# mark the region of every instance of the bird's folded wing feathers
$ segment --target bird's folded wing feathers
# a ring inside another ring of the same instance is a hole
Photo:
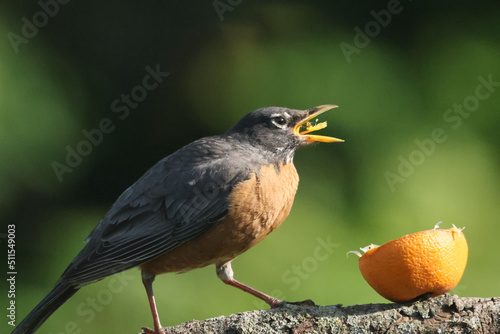
[[[229,207],[227,197],[236,184],[249,177],[249,171],[236,168],[226,168],[231,162],[223,159],[211,160],[210,169],[199,163],[189,165],[189,162],[175,161],[175,154],[160,161],[120,196],[103,219],[87,239],[88,243],[68,267],[61,277],[62,281],[81,285],[104,278],[109,275],[131,268],[162,254],[182,244],[199,236],[210,229],[218,221],[225,216]]]

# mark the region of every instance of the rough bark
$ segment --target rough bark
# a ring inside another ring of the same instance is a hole
[[[164,328],[167,334],[177,333],[292,333],[296,334],[303,333],[500,333],[500,297],[490,298],[461,298],[447,294],[438,297],[406,304],[374,304],[347,306],[338,305],[324,306],[298,306],[288,304],[278,309],[251,311],[199,321],[192,321],[172,327]]]

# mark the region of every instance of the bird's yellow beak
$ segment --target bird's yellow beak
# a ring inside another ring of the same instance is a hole
[[[333,137],[324,136],[318,135],[309,135],[308,133],[322,129],[327,127],[327,121],[315,124],[314,125],[309,122],[312,119],[316,117],[324,112],[339,107],[336,105],[323,105],[306,110],[307,116],[296,124],[293,130],[293,133],[298,136],[304,138],[308,142],[325,142],[329,143],[334,142],[344,142],[344,140]],[[305,130],[301,131],[302,126],[306,126]]]

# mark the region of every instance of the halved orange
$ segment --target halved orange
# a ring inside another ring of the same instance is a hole
[[[381,246],[371,245],[364,248],[365,254],[361,256],[358,252],[353,252],[359,255],[359,267],[363,276],[370,286],[382,296],[387,299],[396,302],[406,302],[428,293],[434,296],[443,294],[453,289],[459,282],[464,272],[468,256],[468,246],[462,230],[453,226],[450,230],[438,229],[438,223],[434,229],[410,234],[388,242]]]

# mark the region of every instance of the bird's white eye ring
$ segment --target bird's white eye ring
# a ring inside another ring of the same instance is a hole
[[[286,126],[287,122],[287,121],[284,117],[280,116],[276,116],[272,118],[272,123],[279,128],[284,128]]]

